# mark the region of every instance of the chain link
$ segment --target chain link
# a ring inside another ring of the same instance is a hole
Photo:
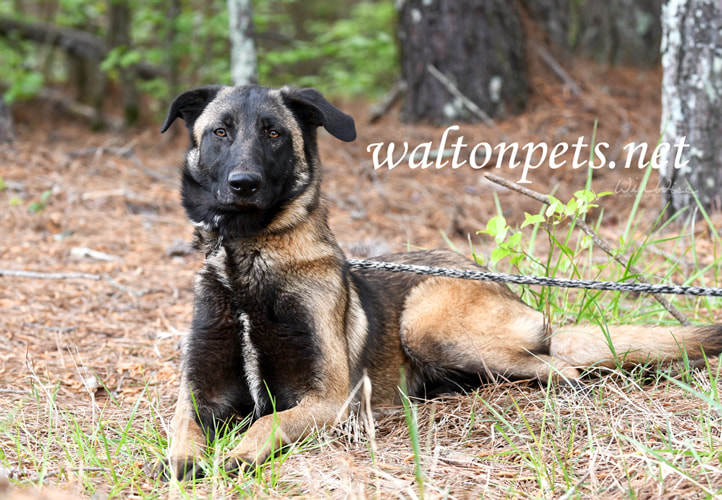
[[[438,267],[403,264],[369,260],[349,259],[348,263],[351,268],[363,270],[374,270],[394,272],[400,272],[474,280],[496,282],[584,289],[629,292],[639,292],[684,295],[722,297],[722,288],[688,286],[657,284],[627,283],[575,279],[571,279],[517,275],[484,271],[470,271]]]

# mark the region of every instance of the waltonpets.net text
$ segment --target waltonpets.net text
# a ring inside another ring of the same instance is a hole
[[[406,160],[410,169],[443,168],[450,164],[452,169],[457,169],[467,164],[474,169],[480,169],[487,166],[496,152],[496,168],[521,169],[521,174],[518,183],[532,183],[527,177],[530,171],[545,166],[553,170],[563,167],[569,162],[563,156],[572,150],[574,154],[571,165],[574,170],[588,166],[594,169],[608,168],[613,169],[618,166],[613,160],[607,161],[606,154],[611,146],[606,142],[595,142],[591,157],[590,143],[584,136],[580,136],[575,143],[560,142],[552,146],[543,142],[538,143],[530,142],[522,146],[517,142],[503,142],[493,146],[486,142],[477,143],[466,153],[469,145],[464,142],[464,136],[459,136],[454,143],[447,144],[449,132],[459,130],[459,126],[453,125],[445,129],[436,149],[432,141],[420,143],[409,152],[410,146],[406,140],[400,149],[394,142],[381,142],[369,144],[366,149],[372,154],[372,159],[375,170],[387,166],[390,171]],[[691,147],[686,142],[686,136],[681,136],[674,145],[662,141],[653,148],[649,161],[654,169],[666,169],[668,165],[668,152],[675,150],[674,169],[685,168],[689,162],[682,160],[683,149]],[[631,169],[634,156],[638,154],[637,168],[644,168],[648,144],[631,142],[622,148],[626,157],[624,168]]]

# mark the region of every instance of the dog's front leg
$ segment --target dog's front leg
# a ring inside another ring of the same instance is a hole
[[[323,428],[334,423],[337,419],[344,420],[348,414],[344,409],[344,402],[318,396],[307,396],[296,406],[290,409],[267,415],[254,422],[239,444],[230,452],[226,467],[228,471],[243,471],[250,467],[263,463],[271,454],[277,451],[282,447],[298,441],[311,434],[314,430]]]
[[[176,409],[170,425],[170,443],[168,451],[168,465],[170,476],[180,480],[192,479],[200,472],[197,462],[205,450],[207,438],[195,417],[195,411],[189,385],[184,375],[181,381]]]

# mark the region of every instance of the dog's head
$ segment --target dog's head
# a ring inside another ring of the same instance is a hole
[[[274,89],[257,86],[230,87],[208,86],[182,93],[172,103],[160,132],[165,132],[177,117],[184,120],[190,136],[191,147],[187,154],[182,174],[182,192],[183,204],[191,221],[228,239],[234,239],[255,234],[273,226],[274,220],[284,217],[290,221],[288,211],[307,211],[309,206],[299,207],[297,201],[306,193],[306,204],[317,203],[320,175],[315,130],[321,125],[334,136],[344,141],[353,141],[356,135],[353,119],[333,106],[317,90],[288,87]]]

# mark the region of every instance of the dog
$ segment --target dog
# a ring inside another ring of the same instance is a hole
[[[172,102],[161,133],[180,117],[188,129],[190,144],[182,169],[182,204],[194,228],[195,245],[205,254],[205,263],[196,280],[192,325],[184,343],[179,397],[172,422],[167,462],[168,474],[181,480],[200,475],[199,459],[220,428],[244,418],[247,429],[239,444],[227,454],[226,470],[236,472],[263,462],[276,450],[348,416],[348,401],[361,398],[352,390],[366,374],[370,380],[372,407],[399,403],[402,378],[406,395],[422,397],[434,389],[488,379],[488,375],[517,379],[578,382],[581,368],[677,359],[699,360],[722,352],[722,325],[691,327],[610,326],[606,332],[596,326],[573,326],[553,331],[543,314],[522,302],[507,286],[495,283],[375,271],[351,270],[327,222],[327,206],[321,195],[321,166],[317,145],[317,128],[322,127],[341,142],[355,140],[355,120],[335,107],[316,89],[212,86],[185,91]],[[481,267],[454,252],[437,250],[382,256],[378,260],[476,270]]]

